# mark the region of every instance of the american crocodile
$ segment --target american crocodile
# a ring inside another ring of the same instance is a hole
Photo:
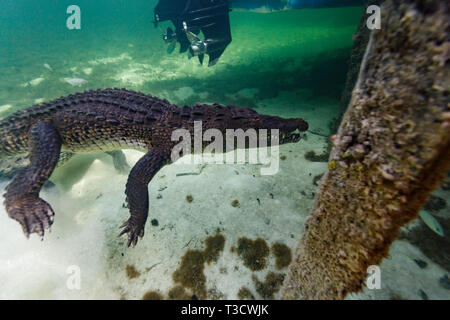
[[[49,228],[54,220],[54,211],[48,203],[39,197],[40,190],[50,176],[60,160],[67,158],[66,154],[101,152],[108,152],[124,149],[137,149],[145,152],[144,156],[135,164],[129,175],[125,191],[130,217],[123,225],[120,235],[128,234],[127,246],[136,245],[138,237],[143,237],[149,208],[148,184],[152,178],[163,166],[171,161],[171,151],[178,142],[171,139],[172,133],[175,129],[186,129],[193,134],[195,121],[201,121],[202,130],[214,128],[225,134],[225,129],[280,129],[280,144],[300,141],[300,132],[308,129],[308,123],[299,118],[283,119],[276,116],[262,115],[251,109],[215,104],[178,107],[169,102],[150,95],[123,89],[99,89],[74,94],[46,103],[42,103],[20,111],[0,120],[0,159],[29,154],[30,162],[23,170],[16,174],[7,187],[4,204],[8,215],[20,223],[26,236],[35,233],[43,237],[45,229]]]

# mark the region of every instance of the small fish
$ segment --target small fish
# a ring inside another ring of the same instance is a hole
[[[80,78],[66,78],[65,81],[66,82],[73,86],[77,86],[79,87],[87,83],[88,83],[88,81],[84,79]]]
[[[6,111],[7,111],[13,107],[11,104],[8,104],[0,106],[0,113],[2,113]]]
[[[419,216],[428,227],[437,234],[443,237],[445,236],[444,231],[441,225],[440,224],[431,214],[424,210],[420,210],[419,212]]]
[[[46,64],[45,62],[43,66],[47,69],[52,72],[54,71],[52,67],[47,63]]]

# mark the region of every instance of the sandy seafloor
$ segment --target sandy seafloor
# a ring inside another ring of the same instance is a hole
[[[216,234],[218,227],[226,239],[225,247],[217,262],[204,266],[209,298],[235,299],[240,288],[245,286],[258,298],[252,275],[263,281],[268,272],[285,273],[288,269],[276,270],[273,254],[269,254],[267,267],[261,271],[250,271],[231,249],[241,237],[264,239],[269,246],[277,242],[285,244],[294,250],[303,231],[303,224],[312,207],[317,186],[313,184],[313,178],[327,169],[327,162],[310,162],[303,155],[311,149],[321,154],[327,147],[327,138],[307,132],[302,142],[280,146],[280,171],[274,176],[261,176],[259,165],[249,164],[199,166],[189,163],[190,157],[185,157],[175,164],[163,168],[149,184],[150,207],[145,236],[135,248],[125,248],[125,237],[117,238],[119,227],[128,216],[124,192],[127,176],[116,171],[109,156],[102,154],[78,156],[66,166],[56,171],[52,177],[53,187],[44,189],[40,195],[52,205],[56,215],[55,223],[42,241],[35,235],[26,240],[18,223],[8,218],[4,208],[0,205],[0,299],[140,299],[147,291],[156,291],[165,296],[174,285],[172,276],[187,250],[204,250],[206,237]],[[116,33],[115,38],[109,39],[100,32],[88,35],[80,32],[77,39],[47,39],[45,43],[30,38],[22,44],[22,49],[1,59],[3,83],[0,87],[0,117],[27,106],[84,89],[111,87],[124,87],[153,94],[181,105],[202,102],[217,102],[255,108],[258,112],[306,119],[314,131],[325,135],[329,133],[329,123],[337,113],[353,33],[359,20],[361,8],[346,8],[261,14],[238,12],[231,13],[233,41],[215,68],[208,68],[177,54],[167,55],[158,30]],[[394,296],[409,299],[420,299],[419,288],[431,299],[449,299],[449,291],[439,285],[439,280],[447,271],[429,259],[415,246],[404,240],[394,242],[389,258],[382,263],[382,290],[367,290],[349,299],[388,299]],[[81,290],[69,290],[66,284],[70,276],[70,266],[77,266],[81,272]],[[89,81],[79,88],[71,87],[64,78],[79,77]],[[139,152],[126,149],[127,162],[132,166],[143,154]],[[130,279],[126,273],[126,266],[133,266],[141,275]],[[420,269],[412,259],[420,259],[429,263],[425,269]],[[440,189],[440,196],[449,200],[449,194]],[[65,50],[51,50],[62,46],[57,41],[63,41]],[[151,219],[158,219],[159,226],[152,226]],[[196,175],[176,176],[180,173],[200,173]],[[2,195],[7,182],[3,181],[0,185]],[[186,195],[192,195],[194,201],[187,203]],[[234,199],[240,201],[237,207],[230,205]],[[439,213],[448,216],[448,206]],[[19,45],[11,41],[9,51]],[[46,69],[43,63],[48,63],[54,71]]]

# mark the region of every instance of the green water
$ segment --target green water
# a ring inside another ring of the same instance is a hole
[[[227,241],[219,261],[207,267],[208,289],[214,289],[209,298],[236,299],[240,287],[251,282],[251,274],[231,250],[240,237],[263,238],[269,246],[280,241],[293,251],[302,232],[305,219],[311,211],[316,187],[312,180],[326,170],[327,163],[311,162],[302,155],[312,150],[320,154],[327,147],[326,137],[309,135],[300,142],[281,146],[280,170],[276,175],[262,176],[258,165],[213,165],[202,167],[189,163],[179,163],[163,167],[149,184],[149,216],[144,237],[134,249],[125,249],[125,237],[118,238],[119,227],[129,215],[124,192],[128,175],[116,172],[111,157],[104,154],[75,156],[69,164],[56,170],[50,178],[55,187],[44,188],[39,194],[50,203],[56,214],[55,223],[42,242],[34,235],[28,241],[17,222],[9,218],[4,206],[0,207],[0,277],[0,299],[139,299],[152,289],[166,295],[175,284],[172,278],[187,250],[203,249],[205,238],[220,229]],[[112,87],[125,87],[168,99],[177,105],[211,102],[254,108],[261,113],[303,117],[313,130],[328,133],[328,123],[338,111],[340,96],[345,81],[353,34],[361,16],[362,8],[328,9],[289,11],[266,14],[233,11],[230,16],[233,40],[217,64],[210,68],[175,52],[169,56],[161,36],[168,22],[155,29],[152,25],[154,1],[75,1],[81,8],[81,30],[68,30],[66,9],[73,1],[21,1],[2,0],[0,7],[0,118],[31,105],[83,90]],[[82,274],[81,290],[68,290],[67,278],[69,266],[78,266]],[[141,152],[124,150],[127,161],[131,168],[142,156]],[[64,80],[77,77],[88,81],[84,86],[74,88]],[[126,275],[131,265],[141,274],[137,279]],[[7,181],[0,179],[0,195],[5,192]],[[286,272],[270,265],[266,271]]]
[[[299,114],[309,108],[325,104],[335,113],[345,79],[348,59],[352,44],[352,37],[362,12],[361,7],[288,11],[266,14],[243,12],[232,12],[230,16],[233,40],[216,66],[210,68],[200,65],[196,59],[188,60],[187,54],[180,55],[177,50],[171,55],[167,54],[165,45],[161,38],[162,31],[171,23],[164,23],[155,29],[152,23],[155,1],[76,1],[81,10],[81,30],[68,30],[66,26],[66,9],[73,1],[6,1],[0,3],[0,81],[0,117],[25,107],[74,92],[93,88],[124,87],[166,98],[177,104],[191,104],[199,102],[217,102],[255,108],[270,104],[266,113]],[[88,83],[80,87],[73,87],[63,80],[74,77],[86,79]],[[283,97],[283,103],[276,107],[276,97]],[[44,68],[45,62],[52,67],[53,71]]]
[[[20,298],[41,299],[140,299],[148,290],[156,290],[165,296],[174,285],[171,277],[187,250],[204,250],[203,239],[220,229],[226,238],[225,249],[219,261],[207,267],[208,289],[212,289],[211,299],[236,299],[239,287],[247,286],[255,293],[253,276],[232,252],[241,237],[262,238],[270,245],[280,241],[294,251],[306,220],[313,207],[317,186],[315,180],[327,170],[327,162],[310,162],[304,155],[311,151],[322,155],[328,144],[329,124],[339,111],[339,103],[346,76],[353,36],[363,11],[362,7],[286,11],[271,13],[231,12],[230,17],[233,40],[215,67],[210,68],[175,52],[169,55],[161,35],[170,23],[162,23],[156,30],[153,25],[153,9],[157,1],[139,0],[76,0],[1,0],[0,5],[0,117],[41,102],[83,90],[112,87],[123,87],[165,98],[179,105],[214,102],[254,108],[261,113],[304,118],[318,135],[307,133],[299,143],[280,146],[280,171],[275,175],[261,176],[256,165],[231,165],[198,167],[188,163],[165,166],[149,184],[150,209],[145,236],[134,249],[125,249],[124,238],[117,238],[119,227],[130,214],[124,204],[127,175],[116,172],[110,157],[103,154],[80,156],[52,175],[53,188],[44,188],[41,193],[57,213],[52,233],[46,233],[44,242],[33,236],[27,241],[16,221],[9,218],[2,205],[0,211],[0,274],[0,299]],[[448,297],[444,270],[407,241],[399,240],[392,245],[390,258],[383,261],[383,290],[366,291],[361,298],[386,299],[397,297],[419,299],[423,290],[434,300]],[[67,290],[67,267],[79,266],[83,276],[83,285],[80,291]],[[75,3],[81,8],[81,30],[68,30],[66,8]],[[139,152],[126,150],[127,161],[131,166],[143,156]],[[65,81],[71,78],[83,78],[88,82],[80,87],[74,87]],[[141,273],[137,279],[127,277],[126,271],[131,264]],[[288,269],[278,270],[271,263],[266,270],[284,274]],[[448,192],[441,189],[435,194],[448,200]],[[4,193],[7,181],[0,180],[0,194]],[[424,271],[417,265],[417,258],[427,265]],[[421,235],[417,241],[431,247]],[[261,281],[264,275],[258,272],[257,276]]]

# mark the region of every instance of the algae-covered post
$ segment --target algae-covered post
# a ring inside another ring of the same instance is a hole
[[[366,10],[364,10],[357,29],[353,36],[353,45],[348,66],[347,76],[340,102],[340,111],[339,116],[334,119],[331,128],[333,134],[337,132],[338,127],[347,108],[351,99],[353,88],[355,87],[358,77],[360,68],[369,39],[372,30],[367,27],[368,15]],[[374,5],[379,6],[382,0],[366,0],[366,7],[368,8]]]
[[[334,146],[331,155],[329,169],[323,178],[312,213],[307,220],[305,232],[299,243],[293,263],[282,291],[284,299],[341,299],[351,292],[357,292],[363,288],[367,269],[370,265],[378,265],[388,253],[390,245],[398,236],[400,227],[415,217],[431,192],[443,177],[450,165],[450,112],[448,99],[449,87],[449,54],[450,48],[449,33],[450,10],[448,2],[437,0],[414,0],[402,1],[386,0],[382,7],[382,30],[373,30],[350,105],[341,124],[337,135],[333,137]]]

